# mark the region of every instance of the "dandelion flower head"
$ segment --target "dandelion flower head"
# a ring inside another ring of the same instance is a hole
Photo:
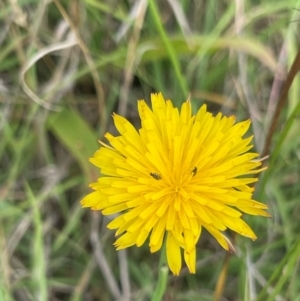
[[[196,245],[204,227],[226,251],[232,248],[230,241],[223,233],[227,228],[254,240],[257,238],[251,229],[241,218],[244,213],[253,215],[268,216],[267,206],[252,199],[253,189],[250,184],[258,180],[254,175],[263,170],[257,154],[249,151],[252,147],[251,143],[252,137],[243,138],[250,125],[250,120],[235,123],[235,116],[226,117],[219,113],[214,117],[204,105],[193,116],[190,101],[183,102],[180,110],[160,94],[151,94],[152,111],[143,99],[138,102],[138,110],[141,121],[141,128],[137,131],[129,121],[117,114],[113,115],[114,123],[120,135],[116,137],[107,132],[105,136],[110,145],[101,142],[101,147],[90,160],[95,165],[100,168],[102,175],[97,182],[90,185],[94,191],[81,200],[83,207],[90,207],[94,210],[101,210],[104,215],[120,214],[108,224],[108,229],[115,229],[117,238],[115,245],[118,250],[135,245],[139,247],[148,239],[151,253],[161,249],[164,239],[166,240],[166,254],[168,265],[173,274],[178,275],[182,265],[182,254],[190,272],[195,274],[196,264]]]

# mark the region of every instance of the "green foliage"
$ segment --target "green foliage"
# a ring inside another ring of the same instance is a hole
[[[279,123],[273,135],[268,169],[257,184],[255,195],[259,201],[269,204],[271,219],[251,216],[246,218],[259,237],[255,242],[228,233],[238,253],[229,256],[204,232],[198,244],[196,275],[189,275],[184,268],[180,276],[166,278],[164,267],[159,268],[159,255],[149,253],[147,246],[115,252],[113,233],[106,230],[108,219],[99,213],[81,208],[79,200],[90,191],[87,184],[97,179],[98,171],[87,161],[99,147],[97,140],[102,140],[106,131],[114,132],[111,115],[114,112],[125,114],[138,129],[139,123],[136,107],[136,99],[149,100],[150,92],[159,91],[179,105],[189,97],[195,110],[205,101],[213,112],[223,111],[227,115],[235,114],[239,120],[251,118],[255,148],[261,153],[283,82],[298,50],[300,13],[300,1],[251,0],[247,1],[149,1],[148,6],[142,6],[148,1],[58,0],[52,1],[20,0],[0,4],[0,19],[2,26],[0,37],[0,245],[0,300],[10,301],[53,300],[92,301],[126,300],[159,300],[166,286],[163,300],[185,301],[194,300],[224,300],[247,301],[300,300],[299,245],[300,209],[300,158],[299,113],[300,77],[296,77],[288,95],[288,100],[280,113]],[[158,276],[163,279],[163,286],[155,289]]]

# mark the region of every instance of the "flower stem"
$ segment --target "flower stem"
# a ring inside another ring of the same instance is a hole
[[[158,280],[156,286],[156,287],[152,296],[151,301],[161,301],[166,289],[167,285],[168,276],[169,270],[167,266],[165,265],[166,261],[166,242],[164,241],[161,251],[160,255],[159,264],[159,271]]]

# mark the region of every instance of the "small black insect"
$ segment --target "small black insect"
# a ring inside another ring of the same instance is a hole
[[[159,174],[155,172],[151,172],[150,175],[151,176],[155,179],[158,180],[162,179],[161,178],[160,174]]]
[[[192,176],[195,176],[197,173],[197,167],[193,167],[192,172],[191,170]]]

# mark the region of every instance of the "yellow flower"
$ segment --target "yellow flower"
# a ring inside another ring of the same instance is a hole
[[[263,169],[256,169],[261,166],[257,153],[246,153],[252,147],[251,143],[252,137],[242,138],[250,126],[250,120],[235,124],[235,117],[225,117],[220,113],[215,117],[206,111],[206,105],[202,106],[195,116],[192,116],[190,101],[183,103],[180,111],[172,105],[170,100],[164,100],[162,94],[151,94],[152,111],[143,100],[138,102],[138,109],[141,120],[141,129],[137,130],[124,117],[114,114],[113,119],[120,136],[105,135],[111,146],[101,142],[101,147],[89,161],[101,169],[102,177],[90,185],[95,191],[86,196],[81,202],[83,207],[90,207],[94,210],[101,210],[104,215],[121,214],[108,224],[108,229],[117,229],[116,236],[121,235],[114,244],[118,250],[135,245],[139,247],[149,238],[150,252],[157,252],[161,247],[166,236],[166,254],[169,267],[175,275],[179,274],[181,267],[181,248],[183,249],[185,261],[191,273],[195,273],[196,259],[196,244],[199,239],[203,227],[210,232],[224,249],[228,250],[232,248],[230,241],[221,233],[228,228],[253,240],[257,238],[250,228],[241,218],[243,212],[253,215],[270,216],[265,210],[267,206],[252,199],[253,188],[248,185],[258,180],[248,175],[260,173]]]

